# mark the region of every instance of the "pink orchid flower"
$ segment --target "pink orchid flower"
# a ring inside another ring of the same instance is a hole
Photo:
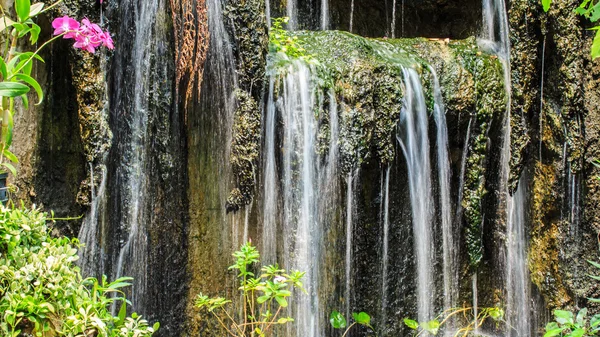
[[[52,23],[53,28],[55,29],[53,35],[60,35],[66,33],[63,38],[67,39],[75,37],[75,32],[79,29],[80,25],[79,22],[65,15],[64,17],[60,18],[56,18]]]
[[[114,49],[114,44],[109,32],[107,31],[103,31],[100,26],[89,21],[89,19],[85,18],[81,21],[81,24],[75,20],[65,15],[64,17],[55,19],[53,22],[53,27],[55,28],[54,35],[59,35],[64,34],[64,39],[75,39],[74,47],[80,49],[85,50],[91,53],[95,53],[96,48],[102,45],[110,49]]]
[[[109,32],[107,31],[100,34],[99,35],[100,39],[102,40],[102,44],[109,49],[114,49],[114,44]]]

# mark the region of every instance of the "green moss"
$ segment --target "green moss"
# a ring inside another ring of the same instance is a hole
[[[261,117],[257,102],[246,92],[238,89],[235,93],[238,107],[235,112],[234,121],[233,137],[231,159],[232,169],[237,181],[236,187],[230,194],[226,206],[228,211],[237,211],[241,207],[249,204],[252,198],[256,172],[256,161],[259,155]]]
[[[227,201],[227,211],[236,211],[250,203],[254,192],[255,170],[260,144],[260,118],[261,114],[257,102],[261,98],[265,74],[268,43],[268,32],[264,10],[264,2],[259,0],[248,0],[244,1],[232,1],[226,7],[224,14],[232,25],[228,27],[231,35],[234,39],[234,51],[237,62],[237,74],[239,90],[235,93],[238,103],[234,118],[231,162],[236,181],[236,186],[232,191]]]
[[[487,192],[485,179],[488,157],[489,130],[494,119],[504,114],[506,107],[506,94],[503,79],[503,72],[501,64],[493,57],[481,57],[475,49],[466,49],[460,46],[461,52],[459,58],[467,70],[472,74],[475,85],[475,112],[471,117],[473,121],[471,137],[469,140],[468,153],[464,183],[463,199],[462,203],[466,225],[466,242],[469,255],[469,264],[471,268],[477,269],[483,257],[483,244],[482,235],[483,217],[482,200]]]

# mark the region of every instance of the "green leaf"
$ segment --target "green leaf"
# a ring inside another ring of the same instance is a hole
[[[17,97],[27,93],[30,90],[29,87],[21,83],[17,82],[7,81],[3,81],[5,82],[0,82],[0,96],[5,97]]]
[[[582,337],[585,333],[585,329],[581,328],[578,328],[574,330],[570,333],[571,337]]]
[[[5,30],[8,27],[14,26],[12,25],[16,23],[13,20],[6,16],[2,16],[1,18],[0,16],[0,32]]]
[[[9,171],[10,171],[13,176],[16,176],[17,174],[15,167],[10,163],[4,162],[3,164],[2,162],[2,166],[8,170]]]
[[[29,15],[30,17],[34,17],[42,11],[45,5],[44,3],[40,2],[39,2],[32,5],[31,5],[30,9],[30,13]]]
[[[417,321],[407,318],[404,318],[404,324],[411,329],[416,330],[418,329],[419,325],[417,322]]]
[[[7,148],[12,144],[13,136],[13,131],[14,123],[13,119],[12,112],[7,110],[7,111],[8,112],[3,115],[8,119],[6,128],[2,128],[2,139],[1,139],[6,149]]]
[[[18,160],[16,156],[11,152],[7,149],[4,149],[3,154],[4,156],[12,162],[14,163],[18,163]]]
[[[159,322],[155,322],[153,325],[153,329],[155,332],[160,328],[160,324]]]
[[[124,300],[121,305],[120,309],[118,313],[118,320],[116,323],[117,327],[118,326],[122,325],[125,321],[126,315],[127,314],[126,309],[126,303]]]
[[[583,326],[584,326],[584,320],[587,314],[587,308],[582,308],[578,313],[576,317],[576,322],[580,327]]]
[[[490,308],[488,311],[489,316],[494,320],[497,321],[502,319],[504,315],[504,313],[503,309],[499,308]]]
[[[20,96],[22,100],[23,105],[26,110],[29,109],[29,103],[28,98],[26,94]]]
[[[257,298],[257,302],[260,304],[261,304],[267,301],[270,297],[266,295],[262,296],[261,296]]]
[[[4,77],[2,78],[7,78],[7,67],[5,62],[3,58],[1,56],[0,59],[0,74]]]
[[[346,320],[343,315],[339,312],[337,311],[333,311],[330,315],[330,322],[333,328],[338,329],[342,328],[346,328],[347,324]]]
[[[432,320],[423,324],[422,325],[423,329],[436,336],[439,331],[440,323],[438,320]]]
[[[369,325],[370,323],[371,318],[368,314],[364,312],[359,312],[361,313],[354,313],[352,314],[354,319],[358,324],[365,325]]]
[[[278,296],[275,296],[275,299],[281,307],[285,307],[284,308],[288,306],[288,303],[286,299],[282,297]]]
[[[552,0],[542,0],[543,11],[548,12]]]
[[[15,9],[16,11],[20,21],[22,22],[26,21],[29,17],[31,8],[31,5],[30,0],[15,0]]]
[[[597,314],[593,316],[592,317],[590,320],[590,326],[591,328],[595,328],[600,325],[600,314]]]
[[[552,337],[557,336],[561,334],[563,330],[562,328],[554,328],[556,329],[547,330],[543,337]]]
[[[41,31],[41,27],[36,24],[31,24],[30,37],[30,43],[33,45],[38,41],[39,35]]]
[[[38,105],[42,103],[44,96],[43,91],[41,87],[37,81],[30,76],[29,75],[21,74],[17,74],[16,73],[15,78],[30,85],[36,92],[38,97],[38,103],[35,104]]]
[[[573,318],[573,313],[569,311],[563,310],[554,310],[554,313],[556,321],[557,322],[562,325],[566,324],[570,324],[572,325],[574,323]]]
[[[591,51],[591,56],[593,60],[599,57],[600,57],[600,30],[597,30],[595,36],[593,40]],[[597,267],[597,264],[592,263],[593,265]]]

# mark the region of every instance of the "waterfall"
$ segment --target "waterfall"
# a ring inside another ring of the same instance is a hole
[[[354,203],[353,201],[354,197],[353,190],[353,172],[349,172],[346,181],[347,185],[346,204],[346,239],[345,270],[345,293],[344,297],[346,302],[346,317],[349,317],[351,309],[351,302],[352,272],[352,265],[353,219],[353,207]]]
[[[114,277],[130,276],[134,278],[134,283],[131,300],[135,308],[139,310],[138,302],[145,292],[147,272],[147,244],[145,204],[147,193],[148,175],[146,163],[147,159],[146,155],[148,127],[150,79],[148,75],[151,71],[149,59],[156,52],[148,42],[152,40],[156,14],[159,6],[159,0],[142,1],[134,10],[136,24],[132,55],[133,67],[133,76],[131,83],[136,85],[130,113],[132,119],[130,140],[123,150],[124,156],[127,160],[126,164],[116,169],[124,187],[121,191],[126,201],[122,226],[129,233],[124,244],[119,251]]]
[[[321,30],[328,30],[329,28],[329,5],[328,0],[321,0]]]
[[[392,10],[392,14],[391,31],[391,38],[393,39],[395,38],[396,22],[396,0],[393,0]]]
[[[269,91],[266,109],[265,142],[265,153],[266,157],[264,165],[264,178],[263,213],[262,250],[263,262],[269,264],[274,263],[276,258],[276,243],[277,225],[276,221],[278,196],[277,191],[275,159],[275,148],[276,136],[275,132],[276,110],[274,99],[274,80],[272,77],[269,82]]]
[[[382,309],[381,311],[382,315],[381,320],[383,328],[387,323],[387,319],[386,315],[388,304],[388,284],[389,244],[389,192],[390,172],[390,168],[388,165],[385,175],[385,179],[382,190],[383,216],[383,237],[382,268],[382,289],[381,287],[382,297],[381,303]]]
[[[107,236],[106,232],[107,228],[106,219],[103,212],[106,208],[106,188],[107,178],[105,168],[102,172],[100,185],[97,191],[94,190],[94,185],[92,179],[90,183],[92,202],[89,212],[84,219],[82,225],[78,238],[79,241],[84,244],[79,250],[80,260],[77,262],[81,269],[82,275],[100,277],[105,270],[105,262],[106,246],[101,244]],[[94,177],[93,165],[90,162],[90,177]]]
[[[287,5],[286,9],[287,13],[287,17],[289,18],[288,26],[287,24],[289,30],[293,31],[298,29],[298,17],[297,0],[287,0]]]
[[[458,277],[457,253],[459,249],[455,243],[453,226],[452,222],[450,190],[450,178],[451,172],[448,151],[448,133],[443,100],[441,89],[437,75],[434,69],[429,67],[433,77],[434,89],[434,116],[437,128],[437,152],[438,176],[440,187],[439,193],[442,230],[443,240],[443,271],[444,293],[444,308],[448,308],[455,307],[457,303],[459,286]]]
[[[433,206],[428,131],[428,117],[422,85],[418,74],[415,70],[404,68],[403,72],[405,85],[405,93],[404,106],[401,113],[399,134],[397,137],[402,149],[407,165],[412,214],[412,218],[414,237],[414,245],[416,260],[416,272],[418,321],[423,322],[432,318],[434,292],[432,271],[434,258],[432,226]]]
[[[353,27],[354,9],[354,0],[351,0],[350,11],[349,31],[350,32],[352,33],[353,31]]]
[[[295,320],[296,336],[316,337],[321,335],[320,331],[321,327],[319,311],[318,284],[318,275],[320,267],[320,248],[322,244],[322,231],[318,224],[317,179],[318,175],[317,166],[318,159],[315,149],[315,145],[317,137],[317,121],[313,112],[315,97],[311,83],[311,73],[309,68],[300,61],[295,61],[290,67],[290,72],[284,80],[284,121],[285,127],[284,146],[286,150],[284,156],[284,232],[288,254],[286,266],[306,272],[304,284],[308,295],[299,294],[294,300],[293,307]]]
[[[504,0],[483,0],[483,7],[484,37],[493,47],[492,51],[497,54],[503,65],[505,88],[507,95],[503,147],[501,157],[501,175],[505,198],[507,229],[506,258],[505,274],[506,284],[506,308],[508,327],[507,336],[511,336],[515,333],[520,336],[530,336],[530,307],[531,295],[529,289],[529,274],[527,266],[527,239],[525,211],[526,193],[526,188],[523,184],[524,179],[520,179],[517,190],[513,196],[510,195],[508,184],[510,177],[511,139],[511,92],[509,28],[506,7]]]
[[[511,329],[506,336],[515,336],[526,337],[531,335],[530,332],[531,317],[530,306],[531,296],[529,274],[527,259],[527,253],[528,249],[527,245],[528,235],[527,235],[525,207],[527,191],[526,188],[526,181],[522,178],[514,195],[509,205],[507,231],[508,235],[507,240],[507,264],[508,266],[506,274],[507,285],[506,289],[507,303],[506,315],[507,326]]]

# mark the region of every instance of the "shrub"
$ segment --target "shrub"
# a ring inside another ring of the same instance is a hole
[[[130,278],[121,278],[109,284],[104,276],[101,282],[94,278],[83,279],[76,264],[78,243],[77,239],[61,238],[52,238],[49,234],[47,224],[47,214],[34,209],[0,207],[0,314],[0,335],[10,337],[29,335],[44,337],[49,336],[95,336],[102,337],[125,336],[151,336],[158,328],[158,322],[151,328],[146,321],[134,313],[130,317],[126,317],[126,300],[120,289],[129,285]],[[113,303],[120,304],[120,310],[117,316],[113,317],[109,308]]]
[[[219,323],[224,330],[233,337],[259,336],[263,337],[272,335],[275,326],[288,324],[294,320],[290,317],[282,317],[285,310],[288,306],[288,299],[294,294],[290,290],[294,288],[304,292],[301,280],[306,273],[298,271],[288,272],[277,265],[264,266],[260,269],[256,265],[260,260],[260,255],[257,249],[249,241],[233,254],[236,263],[228,268],[232,270],[237,270],[240,283],[239,289],[242,295],[242,303],[241,308],[244,312],[242,319],[237,320],[235,313],[239,311],[233,306],[231,301],[221,297],[211,298],[201,293],[197,296],[196,306],[210,313]],[[255,277],[254,271],[261,272],[260,276]]]

